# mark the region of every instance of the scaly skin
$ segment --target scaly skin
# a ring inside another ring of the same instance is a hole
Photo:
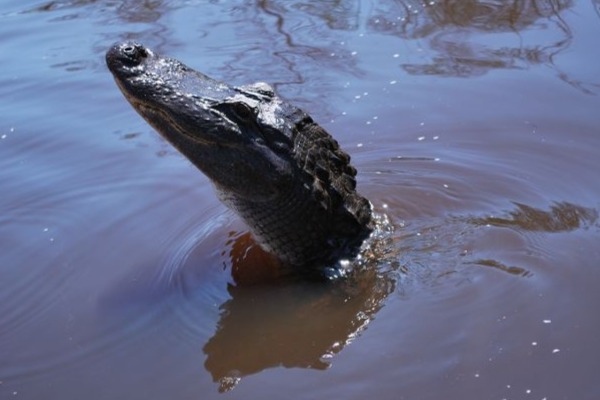
[[[362,242],[372,230],[372,215],[370,202],[356,192],[355,170],[350,164],[350,156],[341,150],[337,142],[305,112],[281,99],[267,83],[236,87],[215,80],[173,59],[162,57],[137,43],[115,44],[106,54],[107,64],[123,94],[141,116],[212,180],[222,201],[242,217],[259,243],[286,264],[302,270],[319,270],[335,266],[340,259],[355,257]]]

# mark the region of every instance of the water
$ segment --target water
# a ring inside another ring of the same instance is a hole
[[[347,1],[343,2],[95,1],[48,2],[5,0],[0,7],[0,189],[0,399],[294,398],[471,399],[600,399],[599,248],[600,52],[600,4],[596,1]],[[268,258],[253,245],[242,222],[219,203],[208,180],[151,130],[124,101],[104,64],[104,52],[112,43],[132,38],[229,83],[243,84],[264,79],[275,85],[280,94],[303,107],[341,142],[359,171],[359,189],[396,227],[361,276],[331,285],[269,281]]]

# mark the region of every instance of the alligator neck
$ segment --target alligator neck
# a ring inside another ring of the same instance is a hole
[[[282,191],[280,195],[268,201],[255,202],[234,196],[227,192],[219,191],[220,199],[243,218],[262,247],[269,252],[276,254],[283,262],[292,266],[318,270],[324,267],[332,267],[340,257],[350,258],[356,256],[361,243],[370,234],[371,226],[362,224],[347,213],[344,219],[329,210],[324,209],[321,203],[314,199],[309,188],[303,185],[295,185]]]

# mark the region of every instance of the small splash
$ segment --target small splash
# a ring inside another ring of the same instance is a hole
[[[238,385],[241,380],[241,378],[236,376],[228,376],[221,378],[219,381],[219,392],[222,393],[228,392],[232,390]]]
[[[369,263],[374,262],[381,265],[388,261],[389,256],[392,252],[393,246],[392,241],[395,228],[386,213],[374,213],[373,215],[373,230],[370,236],[363,244],[360,251],[360,255],[357,259],[358,264],[363,266]]]

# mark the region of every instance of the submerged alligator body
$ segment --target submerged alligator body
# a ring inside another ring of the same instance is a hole
[[[234,87],[213,79],[188,67],[175,59],[163,57],[137,43],[115,44],[106,54],[107,64],[123,94],[143,118],[212,180],[221,200],[242,217],[261,246],[276,256],[285,264],[305,270],[317,271],[336,266],[339,260],[356,256],[362,242],[372,230],[372,214],[370,202],[356,192],[355,169],[351,166],[348,154],[341,150],[337,142],[305,112],[278,97],[270,85],[263,83]]]

